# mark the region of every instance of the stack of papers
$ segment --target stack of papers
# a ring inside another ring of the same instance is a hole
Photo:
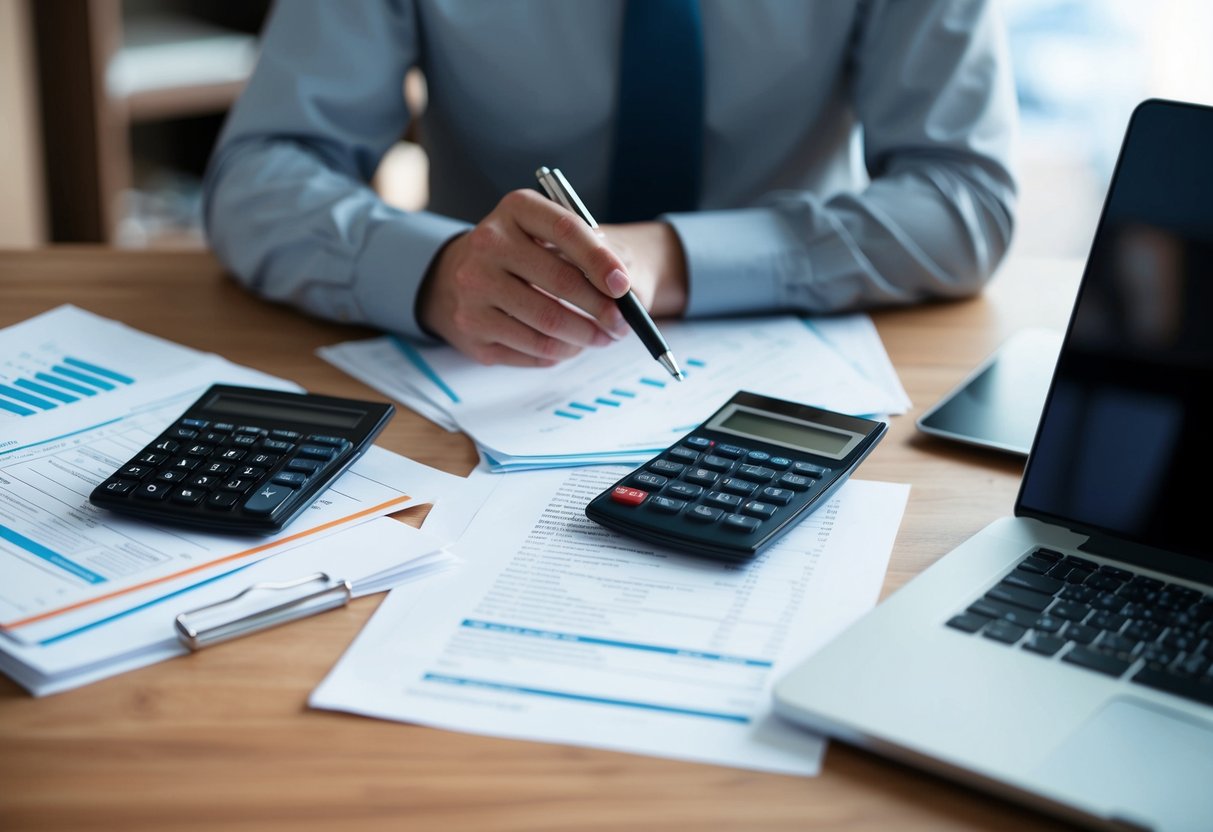
[[[634,336],[600,349],[590,349],[552,368],[483,367],[447,346],[419,346],[392,335],[322,347],[319,354],[334,365],[450,430],[462,430],[474,439],[485,467],[495,472],[582,465],[643,462],[709,417],[740,389],[856,415],[870,416],[903,413],[910,404],[868,316],[862,315],[807,320],[791,316],[663,323],[662,331],[686,373],[684,383],[671,379]]]
[[[174,615],[222,594],[232,595],[264,576],[294,578],[319,570],[354,582],[363,591],[380,590],[452,560],[434,540],[380,524],[371,527],[384,537],[379,546],[361,537],[347,543],[342,531],[457,489],[462,480],[374,447],[284,531],[264,538],[206,534],[111,514],[88,503],[90,491],[168,425],[211,384],[222,383],[297,390],[294,384],[158,339],[68,305],[0,331],[0,597],[0,668],[36,694],[61,690],[169,655]],[[362,552],[358,558],[347,558],[346,549]],[[326,538],[321,548],[302,545]]]

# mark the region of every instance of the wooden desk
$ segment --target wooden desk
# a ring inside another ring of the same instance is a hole
[[[0,830],[117,828],[127,830],[233,829],[593,830],[1004,830],[1068,828],[1057,822],[837,744],[831,745],[821,777],[804,779],[579,748],[486,738],[307,709],[306,699],[380,602],[376,595],[337,611],[48,698],[37,699],[0,677]],[[877,326],[914,404],[862,467],[863,478],[912,483],[909,505],[895,545],[884,593],[894,590],[968,535],[1011,509],[1022,464],[1013,457],[953,445],[918,434],[913,420],[1010,334],[1025,325],[1065,326],[1080,267],[1068,261],[1008,264],[981,299],[876,313]],[[0,254],[0,327],[68,302],[141,329],[337,395],[379,396],[315,356],[316,347],[370,334],[367,330],[322,323],[252,297],[230,281],[209,254],[140,253],[80,248]],[[403,409],[380,438],[380,444],[434,467],[465,475],[476,462],[472,444]],[[419,525],[422,508],[398,516]]]

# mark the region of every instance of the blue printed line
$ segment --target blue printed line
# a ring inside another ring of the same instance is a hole
[[[77,402],[79,398],[57,390],[23,379],[19,379],[14,382],[15,385],[32,392],[65,403]]]
[[[546,689],[524,687],[480,680],[476,680],[431,673],[426,673],[422,680],[466,687],[474,687],[503,692],[541,696],[589,703],[648,710],[679,715],[714,719],[744,724],[748,724],[751,720],[747,715],[696,710],[636,701],[606,698]]]
[[[549,631],[471,619],[465,619],[460,625],[466,628],[528,637],[541,638],[546,640],[589,644],[658,653],[667,655],[755,667],[771,668],[771,661],[657,645],[614,640],[555,631]]]
[[[666,382],[659,380],[645,377],[640,379],[640,383],[655,387],[662,388],[666,386]]]
[[[0,451],[0,456],[2,456],[26,449],[46,444],[81,433],[121,421],[128,417],[119,417],[107,421],[73,431],[54,437],[28,444],[7,449]],[[0,405],[4,404],[0,401]]]
[[[405,340],[397,336],[388,336],[391,343],[427,378],[432,382],[455,403],[460,403],[460,398],[441,378],[423,358],[415,348]]]
[[[53,376],[49,374],[40,372],[35,374],[35,378],[46,383],[53,384],[79,394],[89,396],[93,396],[97,395],[96,391],[91,389],[57,377]]]
[[[12,399],[45,410],[55,409],[58,405],[51,401],[37,397],[7,385],[0,384],[0,392]]]
[[[61,365],[55,365],[52,370],[68,377],[107,391],[116,389],[114,385],[108,382]]]
[[[605,406],[618,407],[620,406],[620,402],[602,397],[598,397],[594,401]]]
[[[20,416],[28,416],[35,415],[37,412],[8,402],[0,398],[0,410],[2,410],[10,412]]]
[[[637,394],[634,392],[617,388],[610,391],[613,395],[615,395],[627,398],[635,398]]]
[[[555,410],[554,413],[559,416],[570,419],[579,420],[583,417],[581,415],[575,414],[562,410]]]
[[[3,525],[0,525],[0,537],[42,559],[92,584],[104,583],[106,579],[102,576],[95,573],[40,544]]]
[[[701,368],[706,366],[706,362],[700,359],[688,358],[685,363],[690,366],[697,367]]]
[[[71,357],[64,357],[64,362],[85,371],[99,376],[117,381],[124,384],[129,385],[134,383],[134,379],[124,375],[84,361]]]
[[[596,412],[597,408],[590,405],[585,404],[578,402],[570,402],[569,407],[580,410],[591,412]]]

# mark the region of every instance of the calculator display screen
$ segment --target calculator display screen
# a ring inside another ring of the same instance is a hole
[[[302,404],[288,404],[229,394],[216,394],[203,407],[212,412],[236,416],[261,417],[266,419],[340,428],[353,428],[360,422],[365,414],[360,411],[333,407]]]
[[[836,459],[842,459],[863,437],[856,433],[763,413],[738,407],[727,412],[718,420],[714,420],[710,427],[748,437],[765,440],[781,445]]]

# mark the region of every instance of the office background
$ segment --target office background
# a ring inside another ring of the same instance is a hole
[[[201,169],[227,110],[256,59],[256,34],[273,0],[210,4],[198,0],[0,0],[0,161],[0,247],[35,247],[52,242],[103,242],[126,248],[203,247],[198,215]],[[1128,115],[1137,102],[1152,95],[1213,103],[1213,57],[1205,38],[1213,28],[1213,5],[1201,0],[1163,0],[1148,5],[1132,0],[1002,0],[1016,71],[1022,116],[1019,156],[1022,189],[1015,252],[1033,256],[1084,256]],[[425,154],[407,135],[384,161],[375,184],[388,201],[409,209],[425,205]],[[424,79],[413,75],[402,90],[418,110],[425,106]]]

